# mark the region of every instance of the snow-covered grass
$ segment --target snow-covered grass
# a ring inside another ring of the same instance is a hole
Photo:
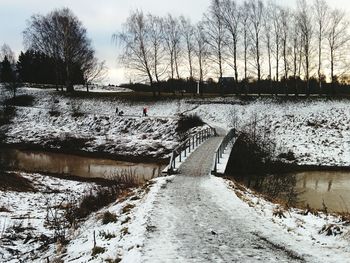
[[[292,151],[296,158],[296,163],[303,165],[350,166],[350,112],[347,108],[349,102],[325,99],[319,99],[281,102],[275,99],[259,99],[248,102],[234,98],[190,99],[172,99],[156,101],[138,101],[128,100],[124,97],[119,98],[115,96],[91,97],[70,97],[52,90],[45,90],[24,88],[19,90],[19,94],[24,93],[35,96],[34,108],[19,108],[17,115],[7,134],[9,138],[7,142],[24,142],[45,144],[51,139],[63,138],[67,136],[89,139],[84,148],[87,152],[100,150],[107,153],[143,155],[150,149],[150,157],[165,157],[179,142],[175,132],[177,116],[184,111],[188,114],[196,114],[209,124],[228,129],[232,127],[237,120],[240,128],[252,121],[252,115],[263,121],[258,122],[258,127],[268,133],[277,145],[276,155]],[[150,118],[141,118],[143,106],[148,108]],[[118,117],[115,113],[116,106],[125,113],[126,117]],[[49,111],[53,109],[59,111],[59,116],[50,116]],[[73,117],[71,113],[75,111],[83,114]]]
[[[0,262],[19,262],[21,259],[28,262],[37,257],[45,250],[45,244],[50,243],[54,235],[54,231],[47,222],[47,216],[53,216],[49,212],[49,208],[60,214],[64,211],[54,208],[59,204],[64,205],[70,200],[79,200],[86,192],[95,191],[97,186],[96,184],[60,179],[39,174],[20,173],[20,176],[28,180],[34,189],[33,191],[16,191],[0,190],[0,205],[7,211],[0,211]]]
[[[294,208],[285,208],[279,204],[275,204],[268,201],[258,194],[254,193],[250,190],[229,180],[217,179],[218,180],[223,180],[227,187],[233,191],[235,198],[239,197],[244,204],[249,208],[250,212],[256,215],[259,219],[259,225],[256,226],[268,239],[275,243],[297,252],[300,255],[304,255],[308,262],[349,262],[350,252],[349,243],[350,245],[350,222],[348,220],[343,220],[341,216],[326,214],[319,212],[314,213]],[[280,232],[272,232],[271,226],[280,230]]]
[[[260,99],[250,102],[243,102],[234,98],[180,100],[144,101],[130,101],[113,96],[95,97],[70,97],[52,90],[30,89],[24,88],[19,90],[19,94],[29,94],[35,97],[34,107],[18,107],[12,122],[7,128],[7,143],[23,143],[40,145],[49,148],[63,147],[62,143],[73,138],[72,142],[82,142],[78,150],[132,156],[150,156],[154,158],[165,158],[180,142],[175,130],[177,123],[177,115],[183,112],[196,114],[209,124],[228,129],[238,120],[238,125],[242,130],[255,116],[259,119],[258,128],[268,133],[278,146],[276,155],[293,150],[297,164],[307,165],[350,166],[350,113],[347,101],[334,101],[323,99],[297,102],[293,101],[283,102],[267,99]],[[130,195],[93,214],[76,231],[69,233],[72,241],[65,247],[51,245],[48,251],[37,251],[45,241],[45,237],[52,236],[52,231],[44,224],[47,206],[45,200],[61,201],[69,195],[77,199],[95,184],[77,182],[48,177],[38,174],[20,174],[31,181],[37,192],[26,192],[0,191],[0,234],[1,238],[0,261],[18,262],[18,258],[40,263],[44,257],[62,257],[65,261],[78,262],[113,260],[121,259],[125,262],[140,262],[142,248],[147,231],[153,231],[148,228],[147,221],[158,192],[171,178],[160,178],[153,180],[151,185],[136,190]],[[315,255],[316,260],[307,257],[312,263],[324,259],[328,262],[342,262],[350,256],[349,245],[349,227],[339,220],[339,217],[320,214],[316,216],[311,214],[303,215],[301,210],[291,209],[287,211],[280,211],[278,205],[273,204],[245,189],[238,188],[231,183],[212,176],[208,183],[208,188],[212,187],[224,207],[235,207],[242,210],[247,217],[252,216],[257,224],[257,230],[277,244],[283,244],[302,255]],[[118,221],[103,225],[101,220],[107,211],[114,215]],[[321,231],[324,226],[330,226],[334,230],[342,233],[336,236],[327,236]],[[16,229],[21,231],[14,242],[6,236],[15,233]],[[150,117],[146,118],[141,117],[143,107],[148,107]],[[116,116],[115,111],[116,106],[125,113],[124,117]],[[233,188],[244,201],[228,191],[227,187]],[[94,232],[96,237],[97,254],[92,256],[94,244]],[[10,94],[0,89],[0,101]],[[281,212],[285,217],[280,218],[273,215]]]
[[[259,121],[258,128],[266,131],[277,145],[276,155],[290,151],[294,153],[298,165],[350,166],[350,114],[347,101],[322,100],[294,102],[295,101],[283,102],[277,102],[273,100],[260,99],[243,105],[215,104],[200,105],[194,112],[198,114],[207,122],[216,124],[222,127],[228,128],[232,126],[236,119],[238,119],[238,126],[241,127],[251,122],[255,115]]]

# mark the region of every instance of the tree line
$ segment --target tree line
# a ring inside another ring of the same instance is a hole
[[[86,86],[87,90],[92,82],[103,79],[106,73],[105,62],[99,62],[95,55],[95,51],[87,34],[87,30],[73,13],[67,8],[54,10],[46,15],[33,15],[27,22],[27,26],[23,33],[23,35],[26,51],[21,53],[16,61],[15,56],[8,45],[4,44],[0,51],[0,81],[6,83],[14,85],[14,83],[23,82],[43,84],[52,84],[62,88],[65,86],[67,91],[73,91],[76,84],[82,84]]]
[[[201,84],[209,77],[219,78],[219,86],[224,87],[227,83],[237,92],[246,92],[268,90],[272,93],[281,91],[297,93],[300,91],[308,95],[312,90],[322,93],[333,91],[340,83],[348,84],[350,78],[348,74],[349,44],[349,21],[343,9],[331,8],[325,0],[315,0],[311,3],[304,0],[298,0],[296,8],[292,9],[275,3],[261,0],[247,0],[242,3],[235,0],[211,0],[209,8],[203,15],[203,19],[195,24],[183,16],[177,17],[170,14],[164,17],[151,14],[146,14],[139,10],[133,11],[126,20],[121,31],[112,36],[123,49],[120,60],[134,77],[141,81],[148,82],[151,87],[157,87],[167,79],[183,79],[198,80]]]

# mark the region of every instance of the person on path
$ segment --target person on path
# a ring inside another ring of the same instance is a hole
[[[149,116],[147,114],[147,109],[145,106],[143,109],[143,116],[145,117]]]

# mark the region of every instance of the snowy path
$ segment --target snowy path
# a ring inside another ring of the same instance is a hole
[[[212,166],[214,151],[221,141],[222,137],[215,137],[208,140],[192,154],[180,168],[181,174],[177,176],[160,191],[149,219],[147,236],[145,245],[143,249],[142,262],[300,262],[293,252],[284,250],[263,238],[258,229],[262,229],[257,218],[251,215],[238,199],[225,185],[220,179],[208,175]]]

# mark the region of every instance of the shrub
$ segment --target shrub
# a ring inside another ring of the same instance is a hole
[[[71,108],[72,114],[70,115],[74,118],[76,118],[84,116],[84,114],[81,110],[79,105],[77,106],[73,104],[72,104]]]
[[[116,235],[109,232],[102,231],[98,234],[103,238],[109,240],[115,238],[116,236]]]
[[[192,128],[196,127],[201,126],[205,123],[203,121],[198,115],[194,114],[190,114],[192,115],[181,115],[178,121],[177,127],[176,130],[177,133],[181,134],[185,133]]]
[[[128,213],[136,206],[132,204],[127,204],[122,210],[122,212],[123,214]]]
[[[31,95],[21,95],[5,100],[5,104],[9,105],[18,106],[32,106],[34,102],[34,97]]]
[[[92,250],[91,256],[95,256],[99,254],[103,253],[107,250],[105,248],[97,246],[95,246]]]
[[[2,170],[6,168],[0,168],[0,190],[8,191],[8,190],[20,192],[31,192],[35,191],[35,188],[34,188],[29,180],[21,176],[20,174],[16,173],[10,173]]]
[[[10,123],[12,118],[15,116],[16,112],[16,108],[7,104],[5,106],[0,108],[0,126]]]
[[[102,222],[104,225],[109,223],[113,223],[117,222],[117,216],[108,211],[106,211],[103,215]]]
[[[95,193],[90,192],[88,195],[85,195],[79,205],[73,204],[71,209],[67,210],[66,214],[66,218],[71,225],[73,225],[77,219],[81,219],[85,218],[93,212],[95,212],[107,205],[115,201],[117,196],[119,192],[118,188],[115,186],[107,188],[101,188]]]

